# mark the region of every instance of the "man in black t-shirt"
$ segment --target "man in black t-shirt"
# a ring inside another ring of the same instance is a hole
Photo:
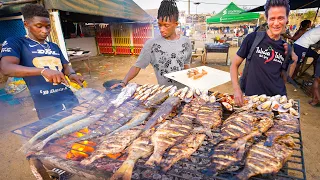
[[[281,76],[283,71],[286,71],[288,67],[288,63],[285,59],[285,52],[284,41],[281,40],[280,36],[288,22],[288,16],[290,9],[290,7],[287,0],[267,0],[265,7],[265,14],[269,28],[267,30],[264,38],[258,45],[253,52],[248,68],[248,72],[246,76],[245,91],[246,92],[242,92],[238,83],[238,69],[242,62],[249,54],[252,45],[256,36],[256,32],[250,34],[246,37],[232,62],[230,70],[232,82],[234,90],[235,103],[241,107],[243,104],[243,94],[248,95],[259,95],[264,94],[271,96],[279,94],[282,95],[286,95],[286,89],[284,81]]]

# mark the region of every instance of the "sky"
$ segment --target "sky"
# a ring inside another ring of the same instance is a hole
[[[233,2],[241,8],[245,5],[250,5],[245,7],[251,9],[258,6],[265,4],[266,0],[190,0],[190,10],[191,14],[199,13],[211,13],[214,11],[217,13],[221,11],[224,8],[231,2]],[[143,9],[158,9],[162,0],[132,0],[137,4]],[[178,0],[177,4],[179,11],[183,11],[184,9],[187,13],[188,7],[188,0]],[[196,11],[196,5],[194,5],[194,2],[200,2],[200,6],[199,4]],[[209,3],[213,3],[211,4],[207,4]],[[217,4],[213,4],[214,3],[218,3]]]

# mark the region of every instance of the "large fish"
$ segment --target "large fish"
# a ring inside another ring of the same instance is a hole
[[[105,105],[109,104],[111,102],[112,98],[115,95],[110,91],[105,91],[105,92],[101,94],[95,98],[88,102],[89,104],[88,110],[91,111],[96,110],[102,106]]]
[[[86,165],[90,164],[96,160],[101,158],[109,154],[114,154],[119,153],[125,149],[129,144],[141,134],[141,128],[139,127],[128,130],[116,133],[114,135],[110,135],[106,136],[100,138],[101,141],[94,152],[93,152],[91,156],[86,159],[82,160],[81,163],[82,165]]]
[[[151,139],[152,143],[154,146],[154,152],[145,164],[150,166],[154,166],[155,164],[160,165],[161,159],[162,161],[162,156],[167,149],[182,141],[185,137],[191,133],[193,127],[192,124],[192,120],[182,117],[177,117],[169,121],[167,121],[159,126],[156,132],[152,135]]]
[[[165,102],[161,104],[161,105],[153,114],[149,119],[144,128],[144,130],[147,130],[153,127],[158,123],[166,119],[170,114],[173,111],[181,104],[181,100],[177,97],[169,97]]]
[[[260,174],[276,173],[282,168],[285,163],[293,153],[293,148],[295,145],[294,140],[289,136],[282,137],[270,147],[265,146],[263,141],[256,144],[249,150],[246,160],[245,167],[236,177],[241,180],[246,180],[253,176]]]
[[[181,159],[188,158],[201,146],[206,136],[203,134],[191,134],[180,144],[177,145],[171,148],[168,154],[168,157],[161,162],[161,166],[163,169],[163,171],[168,171],[172,165]]]
[[[79,90],[74,93],[80,102],[81,101],[89,101],[93,99],[102,93],[100,93],[100,92],[94,89],[90,88],[83,88]]]
[[[120,179],[123,180],[131,180],[132,172],[134,168],[134,166],[137,160],[141,158],[146,158],[152,154],[154,147],[150,139],[153,134],[155,130],[154,128],[148,130],[141,134],[139,138],[133,141],[133,143],[128,147],[127,151],[129,154],[127,158],[123,163],[121,167],[115,172],[111,179],[112,180]]]
[[[68,125],[61,129],[57,131],[51,135],[41,142],[37,144],[34,148],[36,150],[40,150],[50,141],[54,139],[59,138],[65,135],[75,132],[84,128],[94,123],[100,119],[105,115],[103,114],[95,114],[97,115],[92,115],[69,125]]]
[[[221,125],[222,121],[222,107],[220,103],[218,102],[214,102],[216,103],[207,103],[201,106],[198,111],[196,120],[203,126],[207,135],[211,138],[212,138],[213,134],[212,136],[211,129],[212,129],[216,128]]]
[[[48,126],[40,131],[29,140],[20,150],[25,152],[25,151],[29,150],[32,145],[39,139],[40,139],[46,135],[50,134],[59,130],[66,126],[76,122],[86,117],[88,113],[86,112],[82,113],[73,114],[62,119]]]
[[[256,123],[259,119],[273,117],[273,112],[261,111],[242,111],[244,112],[235,113],[231,115],[228,119],[223,122],[220,136],[216,138],[211,143],[216,144],[221,141],[229,139],[235,139],[243,137],[249,134],[254,130]]]
[[[278,138],[287,134],[291,134],[296,133],[300,131],[300,125],[298,119],[293,116],[292,115],[287,113],[277,115],[275,121],[275,125],[266,132],[265,134],[267,137],[267,139],[265,143],[266,146],[272,146],[272,145]]]
[[[127,130],[139,125],[143,124],[146,119],[148,118],[151,113],[151,110],[147,109],[143,109],[139,110],[135,112],[137,114],[134,114],[132,119],[127,123],[114,131],[108,135],[111,135],[115,133]]]

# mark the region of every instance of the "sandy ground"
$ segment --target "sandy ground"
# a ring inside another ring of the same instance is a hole
[[[0,165],[0,179],[11,179],[15,180],[22,179],[22,180],[35,179],[31,173],[28,163],[22,153],[17,151],[20,147],[22,143],[21,138],[17,135],[11,133],[12,130],[38,120],[35,112],[33,109],[33,104],[29,96],[28,92],[24,92],[18,96],[21,97],[26,97],[22,104],[13,106],[0,102],[1,107],[0,110],[0,148],[1,146],[0,155],[1,162]],[[307,102],[310,98],[303,94],[301,90],[295,92],[292,86],[288,84],[288,94],[291,98],[300,99],[301,105],[301,123],[304,146],[305,160],[308,179],[320,179],[320,141],[319,143],[320,135],[319,131],[320,129],[320,109],[311,107]],[[91,77],[88,75],[87,70],[82,62],[77,62],[73,64],[75,71],[82,72],[91,87],[103,91],[104,89],[102,86],[103,82],[113,79],[122,79],[125,75],[131,66],[136,60],[137,56],[99,56],[91,58],[91,64],[92,70]],[[207,65],[225,71],[229,71],[229,67],[225,65],[225,54],[209,54]],[[133,81],[141,84],[148,83],[156,83],[156,79],[152,67],[148,66],[145,70],[142,70],[138,76]],[[213,89],[222,92],[232,93],[232,89],[231,82],[228,82]],[[238,48],[231,48],[229,54],[232,58]],[[201,64],[197,58],[196,60],[192,65],[192,67],[200,66]],[[199,47],[203,46],[202,42],[197,42],[197,46]],[[0,87],[4,87],[2,83]]]

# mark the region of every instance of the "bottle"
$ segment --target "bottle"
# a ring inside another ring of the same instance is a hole
[[[300,60],[300,63],[302,63],[305,57],[306,53],[307,52],[303,52]]]

